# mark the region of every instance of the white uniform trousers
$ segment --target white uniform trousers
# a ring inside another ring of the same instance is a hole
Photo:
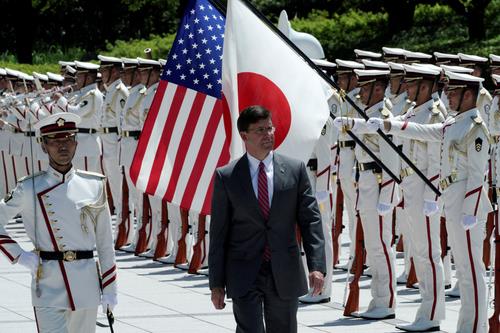
[[[167,202],[168,217],[169,223],[167,232],[168,234],[166,238],[167,240],[167,256],[158,260],[166,263],[174,263],[178,252],[178,242],[182,235],[182,225],[179,206]]]
[[[340,148],[339,161],[338,176],[344,197],[344,210],[347,211],[348,218],[349,234],[350,243],[349,250],[349,258],[353,258],[355,251],[356,225],[357,221],[355,208],[356,198],[356,190],[354,185],[353,170],[354,162],[355,158],[354,153],[354,149],[348,147],[346,148]]]
[[[444,275],[441,257],[440,230],[440,214],[437,213],[429,217],[424,215],[423,210],[423,201],[425,185],[416,175],[412,175],[405,178],[403,185],[404,195],[407,200],[405,210],[409,219],[409,233],[414,263],[419,285],[419,291],[422,299],[415,319],[438,320],[442,320],[445,318]]]
[[[37,307],[34,308],[37,327],[39,333],[94,333],[96,330],[97,306],[96,308],[83,309],[74,311],[67,309],[48,307]]]
[[[443,194],[444,206],[446,218],[446,224],[448,235],[448,239],[453,253],[460,291],[461,306],[457,326],[457,333],[483,333],[487,332],[487,301],[486,284],[484,279],[485,273],[485,267],[482,259],[483,251],[483,243],[485,231],[485,219],[480,220],[476,226],[466,232],[462,225],[464,195],[465,191],[466,181],[462,181],[452,184]]]
[[[404,208],[400,207],[395,207],[396,220],[396,224],[398,232],[397,234],[401,235],[403,238],[404,267],[405,276],[408,276],[411,266],[411,258],[412,254],[411,249],[411,239],[409,222],[409,218],[407,212]]]
[[[377,308],[395,308],[396,302],[395,298],[396,294],[395,260],[394,252],[391,247],[392,235],[392,212],[384,216],[380,216],[377,211],[377,206],[379,198],[379,185],[376,174],[369,170],[361,172],[358,185],[358,207],[364,234],[364,242],[372,273],[371,292],[373,298],[369,306],[368,311]]]

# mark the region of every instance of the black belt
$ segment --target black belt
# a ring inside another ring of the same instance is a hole
[[[381,173],[382,171],[382,170],[379,165],[375,162],[371,162],[367,163],[358,163],[358,170],[360,171],[364,171],[373,170],[374,173]]]
[[[140,130],[137,130],[133,131],[122,131],[121,136],[124,137],[132,137],[136,139],[137,140],[141,133],[141,131]]]
[[[349,141],[339,141],[338,144],[339,148],[354,148],[355,146],[355,141],[351,140],[347,140]]]
[[[118,133],[118,127],[104,127],[103,129],[102,127],[102,131],[104,134],[117,133]]]
[[[93,251],[69,251],[59,252],[61,251],[54,252],[44,251],[40,251],[39,254],[41,259],[46,260],[62,260],[70,262],[75,260],[86,259],[92,259],[94,256]]]
[[[97,130],[92,128],[78,128],[78,133],[83,133],[92,134],[97,133]]]
[[[33,131],[28,131],[24,132],[24,135],[28,137],[35,137],[36,135],[37,134]]]
[[[312,159],[310,159],[307,164],[307,167],[312,171],[317,171],[317,168],[318,162],[316,158]]]

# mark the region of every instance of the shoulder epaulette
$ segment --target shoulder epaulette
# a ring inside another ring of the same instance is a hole
[[[105,179],[106,177],[106,176],[102,174],[97,172],[94,172],[78,169],[77,168],[76,173],[77,173],[81,175],[92,176],[102,179]]]
[[[29,179],[33,178],[37,178],[35,177],[42,175],[46,173],[46,171],[40,171],[33,174],[24,176],[18,179],[17,182],[22,182]]]

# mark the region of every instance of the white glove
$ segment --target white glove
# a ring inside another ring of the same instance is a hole
[[[20,254],[20,255],[17,260],[17,263],[29,269],[32,276],[35,276],[38,268],[39,263],[39,259],[38,255],[32,252],[24,251]]]
[[[349,125],[347,126],[352,127],[352,118],[344,117],[337,117],[333,120],[333,124],[337,129],[341,130],[344,125]]]
[[[393,208],[392,205],[387,204],[383,203],[378,203],[377,207],[377,211],[380,216],[384,216],[391,212]]]
[[[378,129],[382,129],[383,131],[384,125],[383,120],[379,118],[372,117],[371,119],[370,117],[366,123],[366,126],[369,131],[373,133],[377,132]]]
[[[117,295],[115,294],[103,294],[101,298],[101,304],[103,313],[106,315],[108,307],[111,312],[112,312],[114,308],[117,304]]]
[[[477,223],[477,217],[475,216],[467,215],[463,215],[462,220],[462,225],[465,230],[468,230],[474,227]]]
[[[424,215],[429,216],[431,216],[435,214],[439,211],[439,207],[436,201],[432,201],[424,200],[424,204],[423,211]]]

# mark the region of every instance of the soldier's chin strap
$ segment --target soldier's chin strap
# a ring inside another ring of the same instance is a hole
[[[462,89],[460,96],[459,102],[457,108],[457,112],[461,112],[461,110],[460,110],[462,105],[464,96],[466,90],[467,89],[463,88]]]
[[[420,91],[422,82],[422,80],[419,80],[418,83],[416,95],[414,101],[416,103],[417,103],[419,95],[420,95]]]
[[[397,90],[396,91],[396,95],[397,97],[400,93],[400,91],[401,89],[404,76],[402,76],[399,81]]]
[[[368,99],[366,105],[368,109],[370,107],[370,103],[373,95],[374,89],[376,82],[376,81],[372,83],[371,84],[370,91]]]

